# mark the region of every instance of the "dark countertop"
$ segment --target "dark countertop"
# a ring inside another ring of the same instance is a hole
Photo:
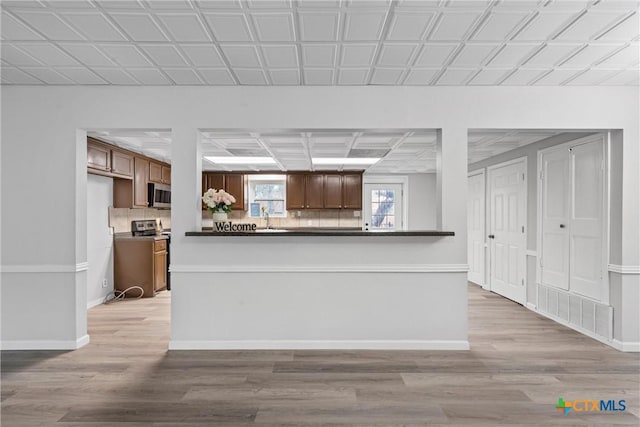
[[[136,240],[167,240],[169,236],[160,234],[145,236],[134,236],[129,232],[122,232],[120,233],[115,233],[114,238],[118,240],[131,240],[135,239]]]
[[[455,232],[449,231],[423,230],[409,231],[364,231],[360,229],[340,229],[334,228],[330,229],[324,228],[296,228],[294,229],[269,229],[271,230],[260,229],[255,231],[239,232],[225,232],[203,231],[186,232],[185,236],[260,236],[258,237],[271,236],[277,237],[286,236],[354,236],[377,237],[420,236],[454,236]]]

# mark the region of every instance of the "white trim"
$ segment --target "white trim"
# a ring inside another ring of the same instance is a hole
[[[2,273],[75,273],[85,271],[87,271],[89,266],[87,261],[73,265],[59,265],[61,264],[47,265],[38,264],[30,265],[4,265],[0,268]]]
[[[612,264],[608,264],[607,268],[609,272],[628,275],[636,275],[640,274],[640,266],[634,265],[624,265]]]
[[[480,272],[481,281],[480,286],[486,289],[487,283],[487,274],[488,269],[487,262],[488,257],[487,254],[488,249],[486,228],[487,230],[487,210],[486,206],[487,200],[487,174],[485,168],[482,168],[468,173],[467,178],[467,185],[469,179],[476,176],[482,176],[482,191],[483,193],[481,210],[481,233],[483,240],[481,274]],[[467,216],[469,217],[471,211],[467,211]],[[468,245],[470,244],[469,239],[467,239]]]
[[[291,350],[314,349],[339,350],[470,350],[469,341],[463,340],[218,340],[213,341],[170,340],[168,350],[261,350],[286,349]]]
[[[469,269],[468,264],[437,264],[381,265],[334,265],[312,266],[238,266],[228,265],[224,266],[210,265],[181,265],[171,264],[170,269],[170,273],[467,273]]]
[[[526,250],[526,256],[537,257],[538,255],[536,250]]]
[[[614,348],[620,351],[625,352],[640,352],[640,342],[623,342],[616,339],[614,339],[611,344]]]
[[[95,299],[87,303],[87,309],[89,309],[99,305],[103,304],[105,300],[105,296],[101,298]]]
[[[2,350],[76,350],[90,343],[90,339],[89,335],[85,335],[75,341],[71,340],[3,340],[0,344]]]
[[[408,175],[375,175],[377,174],[368,175],[364,173],[362,182],[363,190],[362,198],[363,214],[364,217],[365,195],[364,188],[365,184],[401,184],[403,193],[402,202],[403,215],[402,216],[402,230],[409,230],[409,222],[408,217],[409,208],[408,204],[409,184],[409,179]]]
[[[525,305],[525,307],[533,311],[536,311],[537,313],[537,306],[535,304],[528,302]]]

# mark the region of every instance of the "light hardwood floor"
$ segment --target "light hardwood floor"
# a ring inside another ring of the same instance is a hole
[[[73,352],[2,352],[1,426],[63,425],[68,426],[162,426],[211,425],[239,426],[250,425],[356,425],[360,426],[415,425],[639,425],[640,355],[620,352],[544,318],[512,302],[470,284],[468,291],[471,351],[168,351],[170,295],[166,292],[153,299],[137,300],[95,307],[89,311],[90,345]],[[559,397],[566,399],[626,399],[627,411],[612,413],[561,413],[554,408]]]

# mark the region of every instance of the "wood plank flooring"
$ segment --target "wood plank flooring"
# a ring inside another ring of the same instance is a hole
[[[640,355],[620,352],[540,316],[512,302],[470,284],[468,293],[471,351],[168,351],[170,296],[167,291],[152,299],[135,300],[95,307],[89,311],[90,345],[73,352],[2,351],[1,426],[187,426],[192,425],[259,426],[356,425],[361,426],[432,425],[547,425],[640,425]],[[565,416],[554,408],[559,397],[566,399],[626,399],[626,412],[579,413],[574,411]]]

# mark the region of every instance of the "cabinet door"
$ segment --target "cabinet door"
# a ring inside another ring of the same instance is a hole
[[[111,155],[111,171],[117,174],[132,177],[134,174],[133,156],[127,153],[116,150],[112,150]]]
[[[306,208],[315,209],[322,209],[324,206],[324,174],[310,174],[306,175],[305,200],[305,204]]]
[[[134,157],[134,196],[133,201],[134,207],[148,207],[148,191],[149,161],[139,157]]]
[[[305,208],[305,174],[288,174],[286,182],[286,209],[289,210],[301,209]]]
[[[345,174],[343,177],[343,208],[347,209],[362,210],[362,175],[358,174]]]
[[[162,178],[162,183],[170,185],[171,183],[171,167],[169,166],[162,166],[161,176]]]
[[[156,183],[162,183],[162,165],[159,164],[154,162],[150,162],[149,165],[149,182]]]
[[[240,174],[226,174],[225,177],[225,185],[224,187],[226,192],[231,194],[236,199],[236,203],[231,207],[235,210],[244,210],[244,175]]]
[[[342,208],[342,176],[338,174],[324,174],[324,208],[337,209]]]
[[[224,174],[216,173],[207,173],[207,181],[206,188],[203,188],[203,193],[207,191],[210,188],[216,190],[224,188]]]
[[[104,171],[111,171],[111,152],[110,148],[104,145],[88,140],[87,145],[87,167],[93,169]]]
[[[167,255],[166,251],[161,251],[159,252],[154,252],[154,264],[153,268],[154,286],[154,291],[156,292],[166,288],[167,260]]]

